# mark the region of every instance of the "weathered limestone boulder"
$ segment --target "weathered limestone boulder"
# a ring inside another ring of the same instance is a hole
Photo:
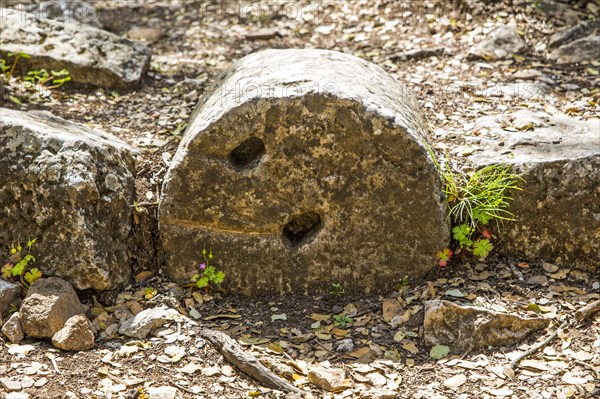
[[[567,28],[560,31],[551,36],[548,45],[549,48],[553,49],[582,38],[591,35],[591,34],[600,30],[600,19],[596,19],[589,21],[584,21],[572,27]]]
[[[22,112],[0,108],[0,243],[9,243],[18,239],[37,238],[32,254],[37,258],[35,265],[47,276],[55,275],[67,279],[78,289],[108,290],[126,282],[131,274],[126,242],[131,226],[130,218],[134,192],[134,166],[133,149],[114,137],[42,112]]]
[[[1,29],[0,34],[0,57],[9,59],[8,53],[27,53],[31,58],[22,58],[17,65],[23,70],[43,69],[59,71],[66,68],[75,83],[105,87],[124,88],[133,88],[139,84],[143,75],[149,67],[151,52],[145,44],[131,41],[106,31],[73,21],[63,22],[45,18],[37,14],[23,12],[17,9],[0,8],[0,16],[4,26],[10,26],[10,29]]]
[[[573,41],[558,48],[551,53],[548,58],[555,61],[559,64],[566,64],[579,63],[598,60],[600,56],[600,34],[596,34]]]
[[[67,320],[62,328],[52,336],[52,343],[59,348],[68,351],[81,351],[90,349],[94,347],[95,339],[91,323],[85,315],[75,315]]]
[[[521,186],[522,191],[512,192],[513,201],[510,209],[518,221],[505,223],[498,233],[499,239],[495,244],[499,253],[534,262],[547,261],[563,266],[573,266],[591,272],[597,270],[600,263],[600,119],[581,121],[563,114],[551,115],[541,112],[520,111],[500,118],[484,117],[476,122],[475,129],[482,132],[482,139],[486,144],[482,151],[474,153],[470,158],[479,168],[496,162],[511,165],[515,171],[521,174],[525,181]],[[517,132],[504,130],[502,126],[515,126],[522,131]],[[487,142],[486,136],[496,138]]]
[[[346,290],[362,292],[387,289],[399,283],[403,276],[421,277],[435,264],[435,252],[446,245],[449,235],[440,180],[426,146],[427,125],[418,104],[403,86],[378,67],[353,56],[325,50],[268,50],[251,55],[239,61],[218,83],[217,89],[200,101],[165,179],[159,217],[161,237],[168,257],[167,272],[173,280],[188,281],[195,271],[203,248],[211,248],[220,269],[226,272],[226,287],[249,295],[264,292],[302,292],[322,290],[339,281]]]
[[[19,285],[0,279],[0,317],[8,311],[10,310],[11,304],[18,308],[21,301],[20,298],[20,294],[21,290]]]
[[[500,25],[490,32],[487,37],[483,40],[473,49],[469,55],[469,59],[485,58],[486,59],[503,59],[518,53],[525,48],[525,42],[519,34],[517,26],[508,24],[510,25]]]
[[[426,345],[432,346],[437,345],[445,345],[451,348],[453,354],[462,354],[474,350],[484,350],[491,346],[498,346],[515,345],[532,333],[546,328],[551,320],[540,318],[525,318],[515,315],[501,313],[482,308],[467,306],[460,306],[452,302],[441,300],[431,300],[426,303],[424,319],[424,338]]]
[[[20,309],[20,319],[23,330],[27,336],[39,338],[50,338],[65,325],[66,321],[70,319],[72,316],[84,314],[87,310],[86,306],[80,303],[78,296],[72,286],[67,282],[59,278],[54,277],[38,279],[31,285]]]

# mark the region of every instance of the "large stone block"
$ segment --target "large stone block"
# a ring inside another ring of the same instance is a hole
[[[422,277],[435,263],[435,253],[447,244],[449,235],[441,183],[425,143],[428,127],[417,103],[404,87],[379,67],[353,56],[325,50],[268,50],[245,57],[220,79],[215,89],[200,101],[165,179],[159,217],[161,238],[168,257],[167,270],[170,277],[178,281],[190,281],[204,246],[213,250],[226,274],[226,287],[248,294],[264,292],[303,292],[327,289],[334,282],[340,282],[348,290],[362,292],[387,289],[399,283],[403,276]]]
[[[0,108],[0,243],[6,246],[19,240],[24,244],[29,237],[38,239],[32,253],[38,260],[32,265],[39,268],[46,276],[53,275],[65,278],[78,289],[111,290],[129,279],[130,265],[126,242],[131,226],[131,206],[134,194],[134,160],[131,147],[114,137],[42,112],[22,112]]]
[[[81,84],[128,89],[138,85],[150,64],[151,52],[145,44],[131,41],[109,32],[87,25],[76,22],[62,22],[46,18],[41,14],[26,13],[19,9],[0,8],[0,18],[3,28],[0,32],[0,57],[7,58],[9,53],[27,53],[31,58],[21,58],[17,66],[22,70],[43,69],[59,71],[67,68],[74,82]]]
[[[488,141],[483,150],[472,155],[471,159],[479,168],[496,162],[509,165],[523,177],[522,191],[511,192],[514,199],[510,208],[517,220],[503,224],[498,234],[497,251],[502,254],[533,262],[546,261],[590,271],[596,271],[600,262],[600,119],[581,121],[563,114],[551,115],[541,112],[520,111],[500,118],[484,117],[477,121],[475,128],[482,133],[483,141],[486,136],[494,137],[494,141]],[[517,132],[504,130],[502,125],[527,126],[530,130]]]

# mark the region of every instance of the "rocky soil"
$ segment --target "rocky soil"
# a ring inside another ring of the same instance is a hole
[[[582,271],[543,262],[493,257],[484,263],[461,260],[430,274],[427,282],[399,284],[386,296],[354,297],[333,289],[312,297],[265,297],[252,299],[203,293],[165,282],[160,276],[163,262],[156,225],[157,200],[168,167],[198,99],[233,61],[262,48],[323,48],[347,52],[376,63],[410,88],[425,110],[431,123],[433,148],[448,155],[454,163],[468,169],[472,155],[503,141],[476,122],[482,117],[501,119],[520,110],[590,122],[600,115],[599,59],[595,50],[599,1],[406,2],[381,0],[317,2],[220,3],[188,0],[96,2],[97,24],[114,33],[147,42],[154,55],[138,89],[105,89],[67,83],[59,89],[32,91],[18,85],[2,86],[1,107],[25,110],[44,109],[66,119],[104,130],[143,150],[136,159],[136,205],[130,249],[134,278],[124,290],[100,293],[80,292],[93,326],[71,315],[55,343],[67,348],[69,331],[96,331],[95,349],[83,351],[59,351],[48,338],[28,338],[15,346],[6,341],[0,348],[0,396],[8,398],[220,398],[285,397],[238,372],[200,336],[203,326],[227,332],[247,349],[315,398],[589,398],[598,395],[600,375],[600,322],[598,313],[579,321],[573,312],[600,298],[600,278],[595,267]],[[530,334],[523,343],[453,352],[436,361],[423,341],[426,300],[443,299],[550,321],[547,331]],[[143,310],[164,305],[178,310],[189,318],[163,321],[148,335],[128,334],[124,322]],[[534,119],[514,118],[503,125],[516,133],[551,127],[551,117]],[[550,337],[538,351],[510,368],[512,359]]]

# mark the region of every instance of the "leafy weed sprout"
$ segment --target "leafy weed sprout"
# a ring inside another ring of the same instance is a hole
[[[29,239],[26,245],[27,253],[24,253],[24,249],[18,241],[16,246],[12,243],[10,250],[10,256],[4,265],[0,270],[2,278],[7,280],[17,278],[22,285],[26,288],[29,288],[30,284],[42,276],[42,272],[37,268],[28,269],[31,263],[35,262],[35,257],[31,254],[31,250],[37,239]]]
[[[192,281],[198,288],[208,290],[210,286],[219,286],[223,282],[226,274],[222,271],[217,270],[214,266],[210,264],[213,258],[213,254],[211,249],[208,253],[204,247],[202,253],[205,262],[199,263],[198,268],[199,272],[192,277]]]
[[[493,164],[468,174],[464,172],[452,170],[448,164],[440,165],[433,151],[428,149],[441,175],[445,193],[449,208],[448,216],[452,223],[452,230],[453,238],[458,244],[457,250],[453,251],[449,248],[444,249],[437,254],[439,266],[444,267],[454,254],[465,250],[482,259],[487,257],[493,248],[490,224],[495,222],[495,226],[498,230],[504,221],[515,221],[514,215],[509,211],[510,203],[513,199],[509,194],[509,190],[521,190],[518,184],[524,181],[522,177],[512,172],[510,166],[499,164]]]

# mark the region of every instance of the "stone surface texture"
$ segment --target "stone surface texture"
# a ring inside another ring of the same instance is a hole
[[[430,346],[439,345],[445,345],[451,348],[452,353],[460,355],[470,351],[486,350],[491,346],[511,346],[517,344],[530,334],[543,329],[549,325],[550,320],[541,318],[525,318],[515,315],[501,313],[482,308],[467,306],[461,306],[445,300],[433,300],[426,303],[424,321],[424,338],[425,344]]]
[[[164,306],[144,310],[133,317],[123,322],[119,330],[120,334],[140,339],[144,339],[154,330],[168,322],[180,318],[181,316],[178,312],[165,306]]]
[[[165,179],[159,218],[162,241],[168,255],[167,272],[176,281],[188,281],[195,271],[203,247],[212,249],[218,266],[226,273],[226,288],[249,295],[268,292],[303,292],[327,289],[332,282],[341,282],[347,291],[364,292],[392,288],[404,276],[421,277],[433,266],[435,253],[447,244],[449,235],[440,180],[425,143],[428,127],[417,102],[403,86],[378,67],[353,56],[325,50],[267,50],[244,57],[218,81],[215,89],[200,101]]]
[[[525,42],[519,34],[517,26],[509,24],[510,25],[500,25],[490,32],[487,37],[478,44],[472,51],[469,58],[503,59],[518,53],[525,48]]]
[[[67,320],[76,315],[85,314],[87,307],[80,303],[78,296],[72,286],[67,282],[59,278],[54,277],[38,279],[31,286],[24,300],[20,310],[21,323],[24,333],[28,336],[36,338],[50,338],[63,327]]]
[[[20,319],[20,312],[14,312],[10,317],[4,324],[1,331],[8,339],[11,343],[16,344],[20,343],[24,338],[24,334],[21,326]]]
[[[591,272],[597,271],[600,263],[600,119],[581,121],[563,114],[550,115],[544,112],[520,111],[497,118],[483,117],[476,121],[475,129],[481,132],[482,150],[470,156],[471,161],[478,167],[496,163],[511,165],[525,180],[521,185],[522,191],[512,192],[513,201],[510,209],[518,221],[505,223],[498,232],[499,240],[494,244],[498,252],[504,255],[535,262],[542,260],[564,266],[574,267]],[[515,132],[506,130],[501,126],[515,126],[524,131]],[[487,141],[486,136],[494,137],[494,141]],[[497,142],[503,142],[502,147],[497,147]]]
[[[0,8],[0,15],[4,26],[11,26],[11,29],[1,29],[0,34],[0,57],[7,59],[9,53],[27,53],[31,58],[20,60],[18,66],[24,70],[43,69],[59,71],[67,68],[74,83],[105,87],[130,89],[138,85],[149,66],[151,54],[149,48],[144,44],[126,39],[107,31],[73,21],[62,22],[46,18],[41,15],[24,12],[19,9]]]
[[[11,308],[11,304],[17,307],[19,306],[21,301],[20,296],[21,289],[19,285],[2,279],[0,279],[0,316],[6,313]]]
[[[52,343],[59,348],[68,351],[79,351],[88,350],[94,347],[95,339],[93,330],[90,322],[85,315],[75,315],[67,320],[64,326],[52,336]]]
[[[10,242],[20,237],[38,238],[31,251],[37,261],[33,264],[47,276],[59,276],[68,280],[78,289],[91,289],[102,290],[113,289],[128,280],[131,273],[126,241],[131,227],[131,206],[134,196],[134,164],[133,149],[114,137],[62,119],[45,112],[22,112],[0,108],[0,242]]]

